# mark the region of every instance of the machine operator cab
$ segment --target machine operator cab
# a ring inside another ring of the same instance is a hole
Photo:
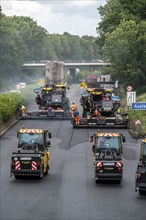
[[[37,129],[21,129],[17,132],[18,142],[18,150],[21,154],[21,152],[26,153],[31,151],[31,152],[35,151],[35,153],[37,153],[45,151],[50,147],[50,142],[51,141],[47,140],[47,135],[50,140],[51,136],[51,133],[47,131],[49,130]]]
[[[63,108],[64,103],[68,102],[68,98],[66,96],[66,89],[68,89],[70,88],[65,86],[67,85],[61,84],[56,84],[52,85],[46,85],[45,87],[41,88],[42,105],[47,108],[47,107],[51,107],[55,109],[59,107],[62,108]]]
[[[142,142],[140,152],[140,163],[144,165],[146,165],[146,137]]]
[[[122,157],[122,142],[125,142],[125,137],[122,135],[118,133],[101,133],[99,132],[93,136],[90,137],[90,142],[93,142],[93,138],[94,140],[94,145],[92,146],[92,150],[97,157],[101,157],[102,158],[107,156],[109,160],[109,157],[113,158],[114,157]]]
[[[135,191],[139,191],[140,194],[145,194],[146,192],[146,139],[145,137],[141,144],[140,149],[140,158],[138,163],[137,166],[135,178]]]

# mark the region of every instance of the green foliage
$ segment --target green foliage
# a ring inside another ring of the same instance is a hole
[[[0,123],[1,123],[5,121],[11,117],[15,112],[17,108],[21,102],[21,95],[17,93],[11,94],[13,93],[6,93],[8,94],[4,94],[0,96]]]
[[[23,81],[28,83],[29,79],[35,78],[35,74],[34,70],[25,71],[21,69],[21,65],[26,62],[39,62],[42,60],[57,60],[67,62],[90,61],[93,59],[101,58],[98,52],[98,47],[95,42],[95,38],[87,36],[80,37],[75,35],[71,35],[66,32],[62,35],[58,34],[49,34],[45,29],[38,25],[36,21],[32,21],[34,20],[29,17],[19,16],[14,16],[10,17],[6,16],[0,10],[1,25],[0,46],[2,55],[0,60],[1,72],[0,82],[2,87],[4,87],[9,83],[15,84]]]
[[[112,65],[107,69],[111,73],[113,78],[118,79],[125,85],[130,84],[136,89],[138,93],[143,90],[143,88],[146,83],[146,61],[146,20],[146,7],[145,0],[136,1],[136,0],[125,1],[123,0],[109,0],[106,5],[99,8],[99,11],[102,17],[102,21],[101,21],[97,30],[99,36],[96,41],[100,49],[101,54],[104,56],[105,60],[109,61]]]
[[[38,84],[34,84],[32,85],[26,86],[26,88],[20,90],[20,94],[19,92],[9,93],[4,94],[0,95],[0,124],[6,121],[15,114],[16,111],[18,107],[22,104],[26,106],[32,102],[33,102],[34,99],[36,95],[35,94],[33,90],[36,87],[38,87]]]

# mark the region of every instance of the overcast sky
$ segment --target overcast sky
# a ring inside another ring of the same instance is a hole
[[[30,0],[31,1],[20,0],[14,1],[16,0],[1,0],[1,5],[3,13],[8,16],[14,16],[12,15],[21,16],[26,16],[30,17],[35,21],[37,21],[37,24],[41,26],[47,30],[49,34],[57,33],[60,34],[67,32],[73,35],[77,35],[81,36],[86,35],[93,36],[97,36],[96,29],[98,23],[101,19],[97,9],[100,5],[104,5],[106,2],[106,0],[95,0],[97,1],[89,0],[65,0],[67,1],[61,0],[40,0],[36,1]]]

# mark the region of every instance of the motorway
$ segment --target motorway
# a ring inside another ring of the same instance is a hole
[[[1,220],[75,220],[146,220],[146,195],[141,196],[135,192],[135,171],[139,156],[139,143],[136,143],[134,139],[132,139],[126,129],[116,129],[116,132],[121,132],[126,138],[126,143],[124,143],[123,155],[124,171],[124,178],[121,184],[108,183],[96,184],[94,179],[92,145],[89,141],[89,137],[98,130],[96,129],[73,129],[70,121],[56,121],[32,120],[22,121],[21,120],[10,129],[1,137],[0,146],[0,177],[1,211]],[[42,180],[31,178],[15,180],[15,178],[10,176],[10,163],[11,153],[17,144],[16,131],[24,125],[29,128],[40,128],[49,129],[52,133],[52,145],[50,148],[51,157],[49,174],[42,179]],[[79,101],[81,90],[79,85],[72,85],[68,93],[71,100],[79,105]],[[107,131],[114,132],[114,129],[102,129],[102,131]]]

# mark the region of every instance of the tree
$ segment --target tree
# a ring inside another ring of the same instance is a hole
[[[144,86],[146,82],[146,76],[145,78],[146,70],[146,65],[144,60],[146,59],[146,21],[142,19],[146,17],[145,11],[146,5],[143,0],[138,1],[134,0],[127,1],[121,0],[109,0],[105,6],[99,8],[99,11],[102,17],[102,20],[99,25],[97,29],[99,36],[96,42],[99,45],[101,54],[112,64],[108,69],[112,74],[112,76],[121,80],[124,84],[131,83],[136,88],[138,84],[138,90],[142,85]]]

